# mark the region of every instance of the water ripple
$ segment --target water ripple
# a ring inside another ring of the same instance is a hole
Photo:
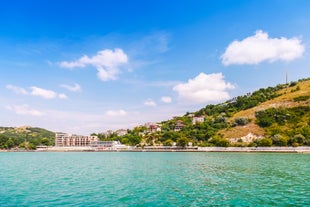
[[[310,156],[302,154],[289,154],[205,153],[70,153],[0,153],[0,206],[305,206],[310,203],[310,179],[309,175],[310,169]]]

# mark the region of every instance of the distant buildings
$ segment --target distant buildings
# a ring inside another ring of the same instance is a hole
[[[99,151],[104,150],[115,150],[128,149],[128,147],[122,144],[118,141],[93,141],[92,143],[91,141],[90,147],[94,148]]]
[[[182,130],[185,125],[184,125],[182,120],[177,120],[174,127],[174,131],[177,132],[181,130]]]
[[[147,133],[151,133],[160,132],[161,130],[161,126],[155,123],[149,122],[147,123],[145,123],[146,131]]]
[[[104,133],[102,133],[106,136],[109,136],[113,134],[113,131],[112,130],[108,130]]]
[[[204,116],[196,116],[198,117],[193,117],[192,122],[193,126],[194,125],[198,123],[203,123],[204,121]]]
[[[89,136],[73,135],[65,133],[61,133],[57,132],[55,136],[55,146],[58,147],[89,147],[89,150],[96,151],[107,151],[122,150],[126,150],[130,148],[122,144],[118,141],[100,141],[97,136]]]
[[[128,132],[128,131],[124,129],[120,129],[114,132],[118,135],[116,136],[123,136],[127,134]]]
[[[57,132],[55,136],[55,146],[62,147],[82,146],[89,146],[91,142],[95,141],[99,141],[98,137],[96,136],[90,136],[74,135],[65,133],[61,133]]]

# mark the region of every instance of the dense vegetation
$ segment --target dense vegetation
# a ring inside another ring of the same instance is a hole
[[[262,111],[256,112],[257,124],[262,127],[266,129],[266,134],[272,144],[279,146],[285,146],[289,145],[293,146],[306,145],[310,145],[310,106],[298,106],[300,107],[286,108],[272,108]]]
[[[25,149],[36,149],[36,146],[41,145],[54,145],[55,133],[41,128],[23,127],[19,128],[5,127],[0,127],[0,149],[9,149],[17,147]]]

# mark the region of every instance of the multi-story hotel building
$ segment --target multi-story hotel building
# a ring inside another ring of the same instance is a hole
[[[57,132],[55,136],[55,146],[61,147],[65,147],[84,146],[90,146],[90,143],[94,141],[99,141],[98,137],[96,136],[91,136],[73,135],[65,133],[61,133]]]

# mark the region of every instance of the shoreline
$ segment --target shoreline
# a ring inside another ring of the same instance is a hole
[[[116,149],[99,150],[95,148],[87,147],[47,147],[43,149],[31,150],[22,150],[18,149],[10,150],[0,150],[0,152],[236,152],[241,153],[239,152],[246,153],[299,153],[310,154],[310,146],[304,146],[300,147],[207,147],[185,148],[159,148],[157,147],[145,149],[141,148]]]

